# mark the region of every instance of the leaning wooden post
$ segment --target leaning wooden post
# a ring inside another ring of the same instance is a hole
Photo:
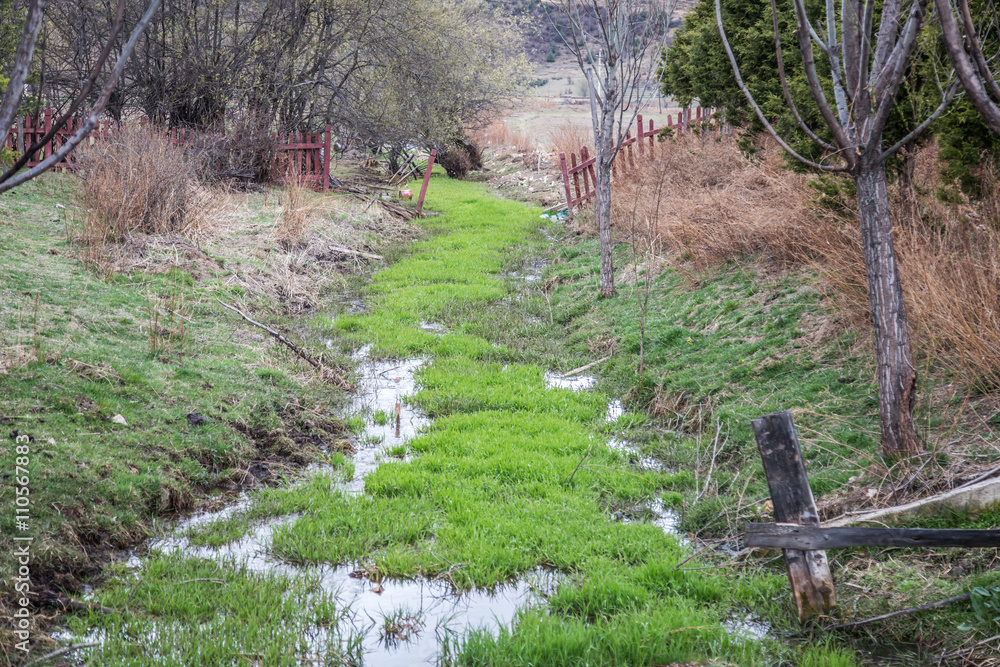
[[[641,114],[637,114],[637,138],[638,146],[640,157],[644,155],[644,131],[643,118]]]
[[[567,216],[572,215],[573,204],[573,200],[570,188],[570,183],[567,165],[566,157],[564,152],[560,152],[560,160],[562,173],[567,206]]]
[[[771,496],[776,521],[780,523],[818,526],[820,522],[817,508],[808,481],[791,413],[784,410],[764,416],[752,422]],[[784,558],[800,622],[829,611],[836,603],[835,590],[825,551],[805,551],[794,549],[783,549]]]
[[[329,192],[330,178],[331,150],[331,125],[325,125],[324,136],[323,161],[323,193]]]
[[[432,149],[429,158],[418,200],[417,207],[417,214],[418,216],[422,215],[422,209],[432,170],[436,155],[436,149]]]

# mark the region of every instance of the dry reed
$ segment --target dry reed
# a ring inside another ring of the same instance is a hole
[[[530,155],[537,153],[538,146],[534,139],[525,133],[512,129],[503,119],[497,119],[487,127],[469,131],[468,134],[473,143],[479,146],[492,148],[495,155],[508,156],[515,154]]]
[[[586,146],[589,152],[593,155],[593,133],[587,125],[566,121],[550,133],[550,142],[557,157],[560,153],[564,153],[569,161],[571,153],[581,155],[581,147]]]
[[[282,195],[282,208],[274,235],[277,241],[289,248],[299,245],[303,242],[314,223],[323,213],[323,206],[303,180],[291,177],[284,183]]]

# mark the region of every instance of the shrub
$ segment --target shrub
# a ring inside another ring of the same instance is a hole
[[[202,208],[193,204],[198,198],[197,162],[186,154],[184,149],[171,143],[164,133],[152,129],[124,128],[117,137],[84,147],[76,153],[82,185],[78,192],[80,207],[87,211],[84,234],[93,240],[119,242],[134,234],[182,233],[202,221]]]

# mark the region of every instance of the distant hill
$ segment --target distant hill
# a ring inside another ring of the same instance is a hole
[[[552,59],[565,55],[566,50],[556,26],[562,26],[563,34],[568,34],[566,21],[560,12],[557,4],[546,0],[487,0],[489,5],[503,9],[519,19],[524,27],[525,44],[530,58],[535,62],[540,64]],[[681,25],[683,16],[694,6],[697,0],[679,0],[671,26],[672,31]],[[585,22],[588,32],[597,29],[596,18],[592,15],[588,15]]]

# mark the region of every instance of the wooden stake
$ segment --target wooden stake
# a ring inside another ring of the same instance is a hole
[[[771,496],[776,521],[780,523],[819,526],[818,512],[808,481],[791,413],[783,411],[767,415],[752,422]],[[836,603],[835,589],[825,551],[806,551],[795,549],[784,549],[783,554],[800,622],[828,612]]]
[[[395,431],[395,435],[397,438],[400,437],[401,427],[401,404],[398,400],[395,404],[395,422],[396,426]]]

